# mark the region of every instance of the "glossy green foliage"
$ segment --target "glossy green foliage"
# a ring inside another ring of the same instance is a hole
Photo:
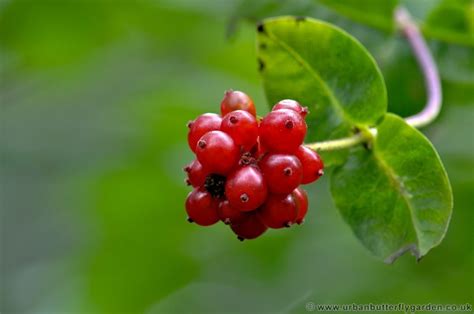
[[[337,0],[317,0],[320,2],[341,14],[358,22],[374,27],[387,31],[392,31],[395,29],[395,25],[393,17],[393,12],[399,0],[343,0],[345,1]]]
[[[443,239],[451,216],[453,201],[449,180],[439,157],[429,140],[417,130],[408,125],[398,116],[388,114],[378,128],[378,132],[371,149],[361,148],[355,149],[350,155],[346,164],[336,169],[331,176],[331,191],[337,207],[358,238],[372,253],[390,263],[409,249],[419,259]]]
[[[382,117],[386,110],[387,103],[385,86],[380,72],[374,60],[362,45],[347,33],[332,25],[312,19],[299,19],[292,16],[266,20],[258,26],[258,58],[265,91],[270,105],[282,99],[289,98],[297,100],[310,109],[310,114],[307,119],[309,126],[308,140],[324,140],[343,137],[352,133],[354,128],[375,125]],[[331,155],[326,160],[330,161]]]

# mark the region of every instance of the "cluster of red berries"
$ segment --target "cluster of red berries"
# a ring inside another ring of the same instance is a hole
[[[212,225],[220,220],[229,225],[240,240],[257,238],[269,228],[290,227],[293,223],[302,224],[308,209],[308,199],[305,191],[299,185],[314,182],[323,174],[323,163],[317,153],[302,145],[306,134],[307,126],[305,120],[308,110],[293,100],[283,100],[277,103],[269,114],[262,119],[257,119],[253,100],[243,92],[230,90],[226,92],[221,104],[221,115],[209,113],[203,114],[189,124],[188,142],[197,159],[184,168],[188,176],[187,183],[195,188],[188,196],[186,202],[188,221],[204,226]]]

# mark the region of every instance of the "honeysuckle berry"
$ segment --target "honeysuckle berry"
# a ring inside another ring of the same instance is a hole
[[[199,225],[204,226],[209,226],[219,221],[219,217],[217,212],[219,203],[217,199],[213,198],[211,194],[203,188],[197,188],[188,194],[185,205],[186,211],[188,215],[188,221],[193,222]]]
[[[207,113],[200,116],[193,121],[188,122],[188,126],[189,130],[188,135],[188,142],[189,146],[193,152],[196,152],[196,147],[197,143],[202,136],[207,133],[214,130],[219,130],[221,125],[222,119],[219,115],[211,113]]]
[[[323,163],[318,154],[303,145],[307,127],[304,119],[308,112],[306,107],[302,107],[297,101],[286,99],[277,103],[269,114],[263,118],[257,118],[254,104],[250,97],[241,91],[227,91],[221,105],[222,118],[216,114],[204,114],[189,123],[188,143],[197,158],[184,168],[187,174],[186,182],[194,188],[187,198],[185,206],[189,221],[204,226],[212,225],[219,220],[228,225],[240,240],[257,238],[269,228],[281,228],[303,223],[308,210],[308,195],[299,185],[316,181],[323,173]]]
[[[245,166],[237,170],[227,178],[225,189],[225,194],[231,206],[241,211],[251,211],[256,209],[261,206],[267,197],[267,186],[262,174],[257,167],[251,165],[249,166]]]
[[[226,224],[237,224],[241,222],[246,218],[248,214],[237,209],[231,206],[228,200],[223,200],[225,201],[220,202],[218,209],[218,213],[220,220],[224,222]]]
[[[289,194],[300,185],[303,177],[303,171],[301,163],[295,156],[286,154],[271,153],[267,155],[260,161],[259,165],[266,181],[269,192],[276,194]]]
[[[223,175],[226,175],[237,166],[240,155],[239,149],[230,136],[222,131],[210,131],[202,136],[197,143],[196,148],[196,155],[198,160],[207,172]]]
[[[302,107],[297,101],[289,99],[279,101],[277,104],[276,103],[272,109],[272,111],[274,111],[282,109],[288,109],[293,110],[300,114],[302,116],[303,120],[309,112],[307,107]]]
[[[222,116],[224,116],[230,112],[237,110],[243,110],[248,112],[254,116],[256,116],[256,111],[254,103],[252,99],[248,95],[243,92],[239,91],[227,90],[225,94],[220,106]]]
[[[258,237],[264,233],[268,229],[255,213],[250,213],[240,222],[235,224],[231,224],[231,228],[233,232],[237,235],[238,239],[242,241],[245,239],[254,239]]]
[[[199,187],[203,185],[204,185],[206,178],[209,173],[206,171],[204,169],[198,160],[194,160],[184,168],[184,170],[187,174],[188,175],[187,182],[194,187]]]
[[[300,160],[303,169],[303,173],[302,184],[306,184],[314,182],[318,179],[324,174],[323,170],[324,166],[323,162],[318,154],[314,151],[303,145],[301,145],[295,153],[296,157]]]
[[[307,213],[308,209],[308,199],[306,191],[300,188],[296,188],[292,193],[292,195],[295,201],[297,209],[297,216],[295,220],[296,224],[302,224]]]
[[[285,109],[280,109],[271,112],[264,118],[260,124],[259,133],[261,144],[271,152],[294,153],[296,150],[302,143],[306,134],[307,125],[301,115],[293,110]]]
[[[225,115],[222,121],[221,126],[221,130],[229,135],[234,141],[236,145],[244,147],[245,152],[249,150],[257,143],[258,133],[258,124],[256,119],[253,115],[246,111],[240,110],[235,110]]]
[[[297,216],[297,208],[296,203],[294,197],[290,194],[286,195],[270,194],[265,203],[262,207],[258,212],[259,217],[266,226],[270,228],[277,229],[285,227],[290,227],[292,223],[296,220]]]

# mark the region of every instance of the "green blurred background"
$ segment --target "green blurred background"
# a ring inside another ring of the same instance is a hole
[[[309,187],[310,209],[305,225],[287,230],[272,230],[257,240],[239,242],[223,223],[206,229],[187,223],[183,203],[189,189],[184,183],[183,165],[193,159],[186,142],[186,122],[204,112],[216,112],[224,91],[229,88],[244,90],[254,98],[260,115],[268,111],[255,61],[255,33],[253,20],[269,15],[296,14],[320,17],[339,25],[357,37],[375,56],[385,75],[391,111],[404,115],[419,111],[425,100],[422,78],[404,40],[349,21],[309,0],[285,1],[262,1],[252,16],[237,18],[253,1],[220,0],[102,1],[1,0],[0,4],[1,186],[1,271],[0,312],[5,313],[198,313],[202,312],[287,313],[305,313],[305,303],[473,303],[474,175],[474,142],[471,128],[474,123],[473,66],[466,48],[430,41],[440,67],[445,95],[442,115],[434,125],[424,130],[440,152],[453,185],[455,205],[450,227],[444,241],[419,263],[407,254],[391,266],[374,259],[352,235],[332,203],[326,177]],[[417,18],[422,18],[437,1],[419,0],[405,3]]]

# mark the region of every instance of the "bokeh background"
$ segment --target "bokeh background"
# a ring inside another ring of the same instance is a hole
[[[388,266],[371,256],[353,236],[331,201],[326,177],[309,187],[310,209],[305,225],[287,230],[272,230],[256,241],[239,242],[223,223],[206,229],[187,223],[183,203],[189,189],[183,182],[182,166],[192,159],[186,140],[186,122],[203,112],[216,112],[224,91],[229,88],[244,90],[253,97],[261,116],[268,111],[257,69],[255,54],[255,21],[261,17],[282,14],[295,14],[319,17],[341,26],[359,39],[372,52],[383,71],[387,84],[391,111],[404,115],[416,112],[423,106],[425,98],[422,78],[407,45],[401,37],[377,31],[350,21],[310,0],[261,2],[226,0],[97,1],[1,0],[0,4],[1,202],[1,268],[0,313],[198,313],[202,312],[287,313],[305,313],[305,303],[473,303],[474,175],[474,97],[472,49],[430,41],[442,74],[444,91],[444,109],[438,121],[424,131],[440,152],[453,186],[455,205],[450,227],[444,241],[418,263],[409,254]],[[438,1],[405,1],[413,15],[421,20]]]

